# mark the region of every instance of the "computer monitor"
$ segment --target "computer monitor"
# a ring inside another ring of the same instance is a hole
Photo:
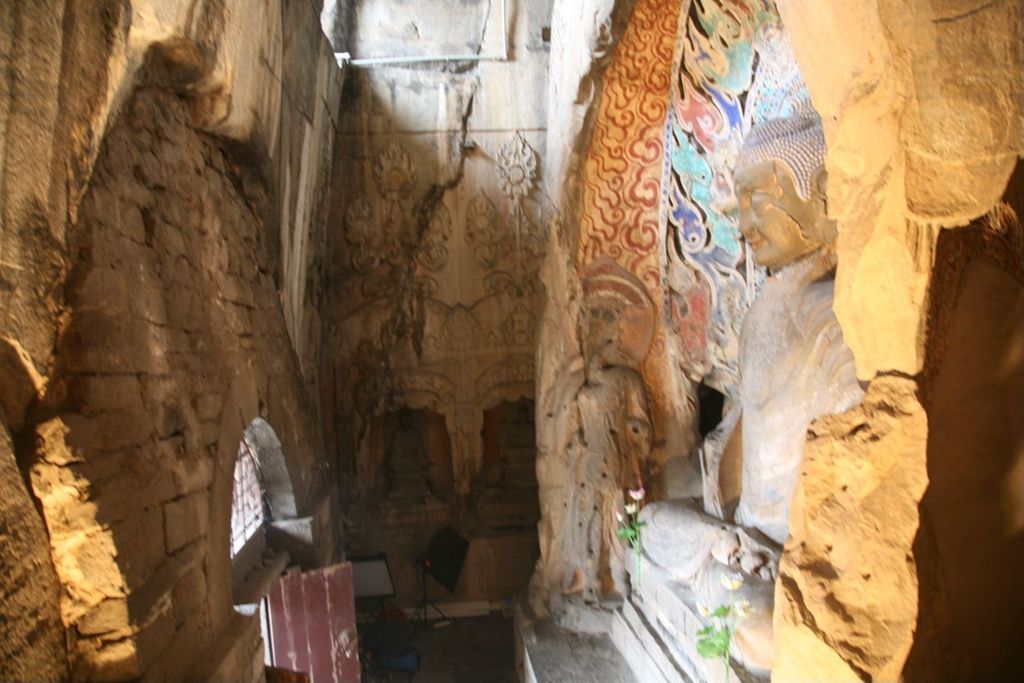
[[[377,555],[348,557],[348,561],[352,564],[354,594],[355,598],[389,598],[395,596],[395,590],[386,556],[383,552]]]

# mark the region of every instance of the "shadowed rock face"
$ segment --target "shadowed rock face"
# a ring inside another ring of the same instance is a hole
[[[3,523],[4,537],[0,547],[0,574],[4,581],[0,606],[0,679],[11,680],[61,681],[68,676],[64,631],[59,608],[60,586],[48,550],[49,543],[45,529],[33,502],[26,490],[24,480],[15,461],[14,448],[6,428],[1,428],[0,434],[0,519]]]

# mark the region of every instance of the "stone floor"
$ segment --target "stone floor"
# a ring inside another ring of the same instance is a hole
[[[415,673],[364,672],[363,683],[516,683],[513,628],[513,620],[494,613],[484,617],[454,619],[449,627],[417,629],[413,637],[413,644],[420,656],[420,669]]]
[[[608,635],[579,634],[562,629],[549,622],[542,622],[535,625],[535,640],[527,646],[534,675],[538,683],[638,683],[637,678]]]

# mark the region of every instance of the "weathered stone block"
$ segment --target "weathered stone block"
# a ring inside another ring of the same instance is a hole
[[[67,357],[69,370],[84,373],[133,373],[164,374],[169,372],[163,329],[139,318],[126,316],[112,316],[95,312],[84,311],[75,315],[63,342],[69,350]]]
[[[129,309],[129,295],[128,280],[124,273],[119,270],[108,267],[99,266],[91,269],[83,279],[78,292],[78,297],[82,303],[75,308],[80,311],[90,310],[111,315],[121,315],[127,313]]]
[[[120,556],[120,563],[129,591],[140,585],[166,560],[164,541],[164,522],[162,505],[156,504],[126,518],[122,522],[112,525],[111,530],[118,547],[127,551]],[[144,504],[153,500],[154,496],[144,495],[139,502]],[[149,491],[140,491],[143,495]]]
[[[143,245],[127,239],[112,230],[95,229],[90,236],[92,262],[93,266],[101,266],[125,272],[141,267],[152,267],[154,263],[154,252]]]
[[[153,434],[151,420],[147,414],[137,410],[131,411],[109,411],[90,416],[75,414],[68,414],[61,416],[67,428],[67,443],[74,450],[87,454],[99,451],[110,451],[123,449],[142,444],[152,438]]]
[[[147,670],[159,656],[171,643],[177,627],[174,616],[173,607],[170,599],[167,595],[164,600],[157,603],[140,625],[137,640],[140,663],[140,668]]]
[[[138,679],[142,673],[140,668],[134,639],[128,638],[111,643],[102,643],[98,641],[79,641],[79,664],[76,668],[77,677],[94,681],[113,683],[119,681]]]
[[[917,383],[905,377],[880,377],[871,382],[862,405],[846,413],[821,418],[811,425],[790,515],[790,533],[779,568],[774,619],[776,654],[772,680],[856,680],[868,676],[876,680],[898,680],[913,638],[917,615],[918,581],[913,561],[913,547],[919,526],[919,505],[927,484],[925,450],[928,434],[927,418],[917,396]]]
[[[208,488],[212,482],[213,472],[213,459],[205,457],[196,457],[198,458],[179,459],[172,467],[176,490],[179,496]]]
[[[123,598],[111,598],[103,601],[84,615],[75,626],[79,633],[86,636],[105,634],[123,629],[129,624],[128,605],[127,600]]]
[[[173,291],[168,298],[168,312],[171,324],[186,330],[204,330],[209,328],[209,302],[194,291],[186,289]]]
[[[108,375],[79,375],[72,378],[69,394],[82,415],[89,416],[108,411],[126,411],[139,406],[142,402],[141,387],[136,374]]]
[[[173,590],[172,601],[176,624],[183,624],[191,620],[195,620],[196,616],[202,614],[206,609],[207,596],[205,575],[201,568],[196,568],[183,575]]]
[[[199,423],[198,428],[194,430],[199,443],[201,447],[216,445],[220,437],[220,424],[216,421],[203,421]]]
[[[222,396],[218,393],[207,393],[199,396],[194,402],[197,414],[201,420],[215,420],[220,417],[221,409],[223,402]]]
[[[143,585],[136,588],[128,597],[130,613],[138,618],[144,617],[178,585],[182,577],[194,569],[200,567],[205,556],[205,549],[199,541],[186,546],[167,558]]]
[[[130,517],[135,517],[144,508],[175,497],[173,478],[168,470],[154,463],[155,455],[151,447],[147,446],[91,458],[85,467],[74,466],[74,471],[83,473],[89,480],[89,500],[97,507],[96,516],[101,523],[108,524]],[[101,472],[107,475],[101,478],[97,475]]]
[[[166,547],[168,552],[173,552],[207,533],[209,518],[208,495],[201,491],[170,502],[164,505]]]
[[[251,285],[243,279],[229,275],[227,275],[223,282],[223,297],[229,301],[251,308],[255,306],[255,299]]]

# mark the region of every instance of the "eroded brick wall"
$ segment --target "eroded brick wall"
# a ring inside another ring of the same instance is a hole
[[[165,90],[142,90],[127,104],[106,139],[69,240],[70,277],[65,291],[67,308],[57,350],[57,376],[33,425],[35,457],[30,483],[42,506],[58,575],[65,589],[61,609],[73,641],[72,666],[77,677],[116,679],[140,676],[155,680],[199,674],[216,666],[228,633],[253,633],[237,626],[232,606],[228,540],[231,474],[242,431],[252,418],[263,413],[282,441],[301,514],[323,487],[316,466],[320,454],[296,358],[287,334],[268,239],[261,220],[268,200],[259,179],[226,156],[217,140],[193,130],[185,101]]]

